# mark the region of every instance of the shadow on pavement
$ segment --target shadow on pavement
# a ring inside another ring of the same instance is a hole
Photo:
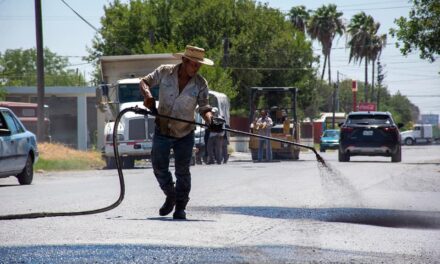
[[[172,216],[166,217],[157,217],[137,218],[124,218],[121,216],[117,217],[115,217],[107,218],[106,219],[110,220],[114,220],[133,221],[155,221],[174,222],[216,222],[215,220],[211,220],[195,219],[191,219],[189,216],[187,220],[182,220],[176,219],[178,220],[173,219]]]
[[[0,188],[7,187],[17,187],[21,185],[19,184],[2,184],[1,186],[0,184]]]
[[[239,214],[260,217],[298,220],[296,219],[308,219],[327,222],[335,222],[379,226],[383,227],[400,228],[433,229],[440,229],[440,212],[420,211],[398,210],[359,208],[298,208],[276,207],[254,206],[244,206],[242,207],[192,207],[191,211],[209,211],[217,213],[235,214]]]

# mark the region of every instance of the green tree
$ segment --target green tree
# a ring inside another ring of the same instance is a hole
[[[396,43],[396,47],[400,47],[401,54],[406,55],[417,49],[420,51],[420,57],[423,59],[427,59],[432,62],[435,61],[435,55],[440,55],[440,43],[439,39],[440,33],[440,2],[437,0],[412,0],[413,6],[409,14],[409,18],[401,17],[395,20],[395,23],[398,27],[398,29],[391,29],[390,32],[394,38],[395,35],[400,42]]]
[[[299,31],[305,34],[307,29],[307,22],[310,18],[309,10],[307,12],[306,7],[301,5],[302,6],[298,6],[292,7],[288,14],[290,21],[295,28]]]
[[[333,4],[324,5],[316,10],[313,14],[308,22],[308,32],[310,36],[313,40],[316,39],[321,43],[322,47],[322,51],[324,55],[324,60],[323,71],[321,76],[321,80],[323,79],[325,71],[326,64],[328,61],[328,72],[329,84],[331,84],[331,69],[330,56],[332,45],[334,39],[337,34],[341,37],[345,29],[342,19],[343,12],[337,12],[337,6]]]
[[[375,31],[380,25],[376,24],[372,16],[364,14],[366,12],[361,12],[354,15],[351,20],[347,28],[347,31],[349,35],[349,39],[348,44],[350,47],[349,62],[353,61],[361,63],[364,59],[365,67],[364,98],[365,102],[368,102],[368,64],[371,52],[372,43],[372,39]]]
[[[36,75],[36,49],[7,49],[4,54],[0,54],[0,65],[2,69],[2,86],[34,86],[37,84]],[[84,85],[85,81],[84,76],[74,70],[66,68],[69,66],[67,58],[58,55],[46,48],[44,49],[45,83],[46,86],[69,86]]]
[[[375,27],[373,33],[371,43],[369,55],[369,58],[372,64],[371,93],[370,97],[372,102],[373,100],[374,102],[375,90],[374,82],[375,80],[375,65],[381,54],[384,47],[385,49],[386,45],[387,39],[387,34],[378,35],[377,32],[380,26],[380,23],[375,23]]]
[[[0,101],[1,101],[5,100],[6,96],[6,92],[3,87],[2,88],[0,84]]]
[[[95,36],[89,59],[96,59],[103,55],[110,55],[181,52],[188,43],[207,49],[207,56],[215,61],[216,67],[202,67],[202,75],[207,78],[211,89],[224,92],[230,97],[232,106],[240,109],[247,108],[249,100],[249,86],[292,86],[314,78],[314,71],[311,66],[314,58],[310,42],[306,40],[304,34],[299,34],[279,10],[271,8],[266,4],[261,4],[251,0],[189,0],[183,1],[161,0],[142,1],[134,0],[125,3],[116,1],[105,7],[105,15],[101,20],[100,34]],[[305,96],[313,90],[306,86],[300,96]],[[227,54],[223,44],[226,38],[230,44],[227,48]]]
[[[398,91],[395,95],[391,96],[387,103],[387,107],[386,111],[391,112],[396,123],[400,123],[407,124],[413,121],[417,121],[416,113],[418,117],[419,110],[418,107],[411,103],[407,97],[403,95]]]
[[[378,83],[377,90],[377,110],[380,111],[381,111],[382,107],[381,106],[381,102],[383,94],[383,91],[382,84],[386,74],[384,71],[384,67],[381,63],[380,60],[380,56],[377,61],[377,70],[378,74],[377,75],[377,85]]]

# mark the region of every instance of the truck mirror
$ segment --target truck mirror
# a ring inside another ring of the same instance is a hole
[[[342,122],[341,122],[337,124],[339,125],[337,126],[342,127],[344,123]]]
[[[399,129],[403,127],[405,125],[402,123],[398,123],[397,126]]]

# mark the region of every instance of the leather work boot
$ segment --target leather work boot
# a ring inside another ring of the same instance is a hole
[[[173,215],[173,219],[180,220],[186,220],[186,211],[185,213],[186,206],[189,200],[188,198],[187,200],[181,201],[177,201],[176,204],[175,210]]]
[[[159,215],[161,216],[165,216],[172,212],[176,203],[176,194],[175,190],[174,185],[170,185],[172,186],[168,186],[162,191],[165,193],[166,197],[166,199],[164,203],[160,209],[159,210]]]

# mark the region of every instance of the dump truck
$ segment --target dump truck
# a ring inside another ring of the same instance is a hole
[[[163,64],[175,64],[180,61],[171,54],[147,54],[145,55],[135,55],[103,56],[100,58],[101,78],[101,84],[96,88],[97,104],[97,145],[102,151],[102,155],[106,162],[107,168],[115,168],[116,165],[113,150],[113,134],[114,122],[119,112],[126,108],[137,106],[144,109],[143,98],[139,90],[140,78],[153,71],[154,69]],[[154,130],[154,117],[140,115],[129,112],[122,117],[118,127],[117,133],[119,144],[118,150],[122,158],[122,164],[124,168],[134,168],[135,160],[150,158],[152,141],[152,137]]]

